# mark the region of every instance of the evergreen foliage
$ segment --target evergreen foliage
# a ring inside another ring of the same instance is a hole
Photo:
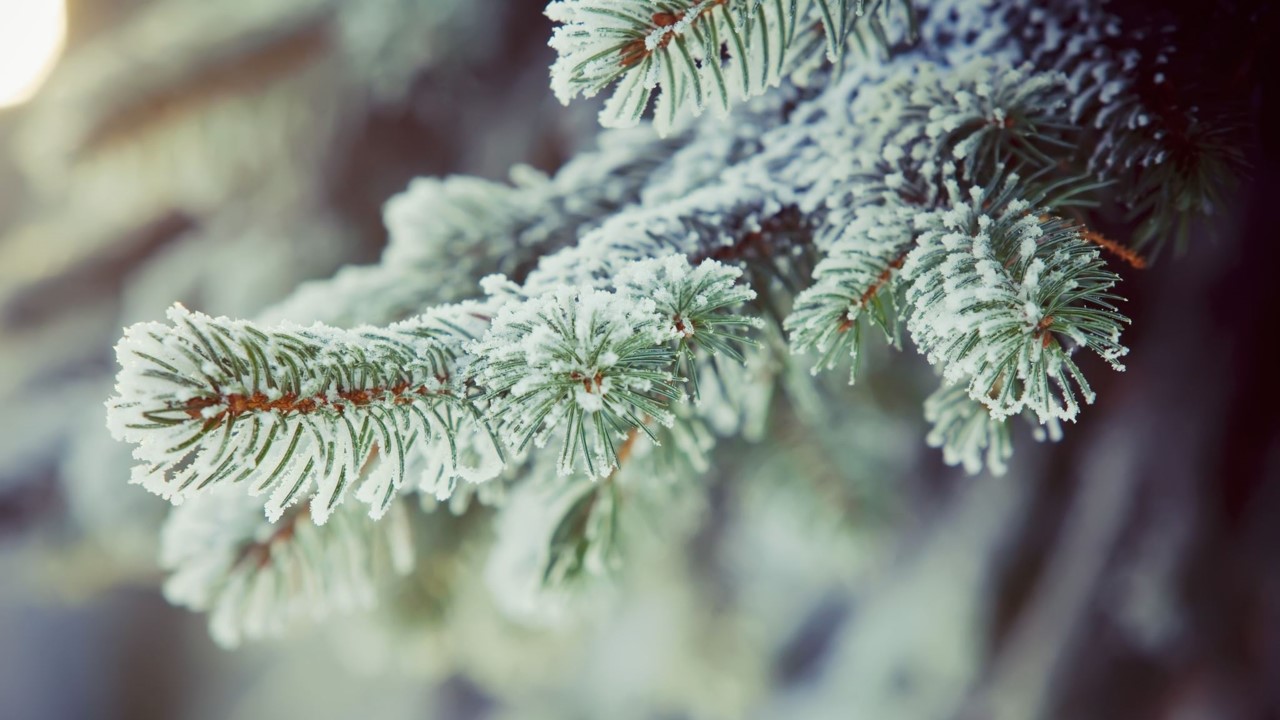
[[[301,618],[316,623],[330,616],[373,607],[379,589],[390,578],[407,574],[415,563],[404,502],[390,505],[386,517],[376,522],[344,505],[320,528],[302,508],[294,508],[276,523],[265,522],[258,512],[244,512],[256,502],[235,489],[222,487],[207,493],[176,509],[164,529],[161,566],[172,572],[163,589],[169,602],[210,614],[210,633],[223,646],[235,646],[244,641],[281,635]]]
[[[616,86],[600,115],[602,124],[609,127],[633,127],[647,111],[654,92],[660,90],[654,112],[655,126],[661,134],[675,126],[683,111],[697,114],[710,105],[727,112],[736,101],[759,95],[805,67],[816,49],[825,46],[828,60],[839,63],[851,38],[866,46],[856,27],[864,17],[876,40],[889,44],[881,16],[887,12],[887,3],[877,0],[704,0],[690,3],[679,0],[559,0],[548,7],[547,14],[561,24],[550,42],[560,55],[552,69],[554,91],[564,103],[579,95],[592,96],[610,86]],[[913,17],[910,2],[904,2],[906,17]],[[814,26],[822,27],[822,38],[815,37]]]
[[[353,486],[375,520],[386,512],[412,469],[433,476],[431,464],[443,464],[451,474],[467,474],[457,459],[456,437],[481,416],[475,400],[459,380],[456,360],[478,321],[475,309],[464,304],[382,329],[339,330],[318,325],[308,328],[280,326],[264,332],[248,322],[212,318],[175,306],[168,315],[174,327],[151,323],[131,327],[117,349],[125,363],[117,397],[109,406],[110,427],[117,438],[137,442],[134,481],[175,504],[213,485],[245,483],[252,494],[267,494],[267,518],[276,522],[289,506],[316,493],[310,511],[317,524],[323,524]],[[417,457],[436,437],[449,440],[450,454]]]
[[[614,88],[600,117],[605,126],[636,126],[652,105],[655,129],[618,130],[552,177],[518,169],[509,185],[470,178],[418,180],[385,208],[391,242],[381,262],[308,287],[259,322],[213,318],[175,307],[167,323],[132,326],[116,349],[123,369],[107,414],[116,437],[135,444],[135,482],[183,507],[164,540],[179,602],[214,612],[215,635],[230,644],[309,608],[349,607],[360,593],[309,581],[311,563],[370,563],[373,545],[346,546],[347,537],[380,537],[387,513],[415,495],[426,510],[443,501],[469,519],[473,494],[496,513],[497,541],[487,573],[496,592],[531,592],[615,567],[629,514],[664,483],[696,486],[716,434],[752,436],[799,353],[818,371],[850,359],[854,378],[868,327],[901,349],[909,339],[942,379],[924,407],[929,443],[968,472],[1005,472],[1013,448],[1008,419],[1017,414],[1053,440],[1093,397],[1086,354],[1122,370],[1120,265],[1142,265],[1136,251],[1091,229],[1121,207],[1140,242],[1216,205],[1239,162],[1215,129],[1196,130],[1199,152],[1182,151],[1173,167],[1140,93],[1132,53],[1114,49],[1115,19],[1087,1],[1025,4],[944,0],[919,4],[836,0],[558,0],[546,12],[557,23],[552,85],[561,101]],[[212,527],[198,509],[206,497],[244,498],[235,485],[265,497],[267,520],[241,515]],[[280,545],[293,538],[313,549],[298,570],[272,569],[292,556]],[[365,519],[343,502],[349,491],[371,508]],[[684,124],[710,106],[727,117]],[[324,322],[308,327],[275,321],[299,315]],[[267,537],[267,563],[246,562]],[[335,587],[375,583],[357,572]],[[272,612],[248,609],[258,602],[281,604]]]

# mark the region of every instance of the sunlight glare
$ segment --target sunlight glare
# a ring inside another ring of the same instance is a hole
[[[0,0],[0,108],[20,104],[32,97],[50,73],[63,47],[66,33],[66,15],[65,0]]]

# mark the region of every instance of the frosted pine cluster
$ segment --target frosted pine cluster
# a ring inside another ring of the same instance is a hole
[[[1132,213],[1145,241],[1174,223],[1171,202],[1155,193],[1164,137],[1135,92],[1133,53],[1116,51],[1117,21],[1089,2],[847,2],[843,0],[559,0],[546,9],[556,23],[551,86],[562,102],[609,91],[600,120],[618,127],[552,177],[517,167],[509,184],[470,178],[420,179],[385,205],[390,243],[381,261],[305,287],[254,323],[174,309],[167,322],[130,327],[117,349],[123,370],[107,411],[114,434],[136,446],[135,481],[178,504],[164,539],[174,601],[212,612],[215,634],[224,644],[277,631],[287,618],[367,606],[366,592],[389,576],[362,570],[385,555],[396,573],[416,572],[393,518],[446,504],[457,517],[457,545],[493,547],[485,582],[515,616],[538,616],[538,599],[563,598],[577,579],[617,568],[629,518],[701,488],[718,436],[760,437],[777,396],[803,405],[808,378],[794,368],[825,370],[850,362],[852,380],[877,334],[895,349],[916,349],[936,373],[938,390],[922,403],[929,443],[969,473],[1005,471],[1012,452],[1010,422],[1028,422],[1038,437],[1056,438],[1094,397],[1084,371],[1092,354],[1117,370],[1125,353],[1118,268],[1141,257],[1089,227],[1094,209],[1112,204]],[[359,566],[315,582],[329,562]],[[447,604],[455,587],[442,579],[436,601]],[[367,514],[351,512],[347,494],[370,506]],[[317,319],[312,327],[281,322],[297,316]],[[293,542],[315,551],[291,556]],[[720,116],[692,119],[711,106]]]

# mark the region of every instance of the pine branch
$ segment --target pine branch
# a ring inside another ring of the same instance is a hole
[[[118,350],[124,368],[108,413],[116,436],[138,445],[135,481],[179,504],[188,530],[174,531],[175,600],[214,611],[216,632],[228,641],[260,633],[308,605],[288,582],[321,583],[325,563],[352,559],[351,585],[370,585],[366,570],[381,532],[342,500],[350,490],[378,516],[415,490],[424,506],[513,495],[499,513],[499,541],[490,568],[502,605],[611,563],[620,521],[618,485],[634,478],[685,479],[706,470],[714,432],[760,439],[773,392],[798,378],[778,357],[785,325],[793,352],[818,352],[817,370],[851,357],[854,377],[864,328],[878,326],[896,347],[905,332],[941,374],[944,385],[925,402],[930,444],[968,472],[1003,472],[1010,454],[1008,417],[1022,415],[1051,437],[1094,396],[1076,362],[1086,349],[1120,369],[1122,317],[1101,250],[1137,266],[1144,258],[1083,225],[1102,188],[1136,208],[1135,220],[1160,229],[1220,202],[1219,171],[1233,165],[1227,136],[1193,133],[1180,156],[1148,126],[1126,55],[1107,46],[1111,16],[1077,4],[936,5],[900,24],[887,3],[846,0],[559,0],[547,9],[556,21],[554,85],[562,101],[614,88],[603,115],[606,124],[636,124],[655,100],[660,132],[710,106],[735,113],[731,123],[708,123],[669,142],[610,133],[622,145],[576,160],[552,178],[521,169],[510,186],[471,178],[418,181],[386,207],[392,243],[378,266],[351,271],[299,294],[282,316],[323,317],[329,325],[402,323],[349,330],[214,319],[175,308],[168,323],[130,328]],[[898,49],[917,21],[929,47],[882,67],[849,63],[845,50],[867,32],[884,47]],[[220,523],[217,538],[188,543],[182,537],[199,522]],[[223,492],[242,509],[225,516],[203,504]],[[266,524],[242,489],[268,495]],[[425,308],[477,293],[488,294],[484,303]],[[785,86],[767,100],[732,106],[775,85]],[[324,589],[320,606],[344,605]],[[764,343],[747,338],[764,324]]]
[[[851,36],[863,43],[855,28],[865,16],[877,41],[887,48],[891,43],[881,18],[889,4],[880,0],[783,0],[560,0],[548,6],[546,14],[559,25],[550,43],[559,55],[552,69],[552,87],[564,104],[579,95],[590,97],[611,86],[617,86],[601,113],[601,124],[610,127],[634,126],[647,111],[654,91],[660,91],[655,109],[655,126],[661,134],[670,130],[684,111],[697,115],[713,104],[726,113],[735,101],[758,95],[779,84],[803,58],[808,27],[820,26],[825,34],[829,61],[840,64]],[[915,21],[910,2],[903,3],[908,19]]]
[[[641,192],[687,143],[688,136],[660,139],[639,130],[617,130],[600,136],[596,150],[578,154],[550,178],[526,166],[513,167],[509,185],[466,176],[418,179],[386,203],[383,214],[390,241],[378,265],[344,267],[332,278],[304,283],[289,297],[257,318],[264,323],[317,321],[340,327],[391,324],[422,313],[441,303],[476,297],[480,278],[501,271],[522,282],[541,257],[572,245],[580,234],[621,208],[638,201]]]
[[[543,574],[543,585],[559,586],[570,582],[585,573],[600,575],[618,565],[618,531],[621,494],[615,479],[630,457],[641,435],[641,428],[634,428],[627,433],[617,452],[617,464],[608,476],[597,482],[580,483],[574,492],[580,493],[557,524],[548,544],[548,557]]]
[[[606,284],[631,263],[678,253],[694,265],[713,260],[740,268],[748,285],[758,293],[754,304],[780,325],[786,306],[812,271],[813,255],[811,221],[793,205],[779,203],[767,190],[739,180],[736,166],[734,175],[722,177],[676,199],[628,208],[582,236],[576,246],[546,259],[525,283],[526,291],[541,293],[561,285]],[[743,164],[756,162],[758,155],[745,159]]]
[[[1079,134],[1066,118],[1065,77],[1053,72],[1034,72],[1029,63],[1015,68],[984,59],[942,73],[936,65],[922,64],[919,76],[890,88],[901,100],[899,127],[884,148],[899,148],[898,156],[920,165],[919,157],[933,160],[935,167],[948,161],[955,162],[963,178],[983,185],[1001,173],[1016,172],[1025,177],[1056,169],[1073,151]],[[924,152],[913,151],[915,143],[924,143]]]
[[[1122,170],[1126,185],[1131,188],[1124,198],[1128,221],[1139,223],[1132,243],[1138,248],[1150,248],[1155,254],[1172,239],[1175,249],[1180,251],[1186,247],[1192,220],[1198,217],[1209,217],[1228,205],[1231,192],[1239,180],[1247,174],[1249,163],[1242,149],[1244,132],[1236,118],[1229,116],[1201,120],[1192,108],[1173,120],[1179,125],[1175,130],[1155,130],[1145,146],[1155,155],[1151,161],[1142,163],[1129,162]]]
[[[930,446],[942,449],[944,461],[949,465],[961,465],[968,474],[975,475],[985,466],[993,475],[1003,475],[1007,470],[1007,463],[1013,452],[1006,420],[995,419],[982,404],[970,397],[964,386],[942,386],[926,399],[924,405],[924,417],[932,426],[925,440]]]
[[[874,40],[888,53],[892,46],[888,30],[884,23],[892,5],[891,0],[811,0],[813,7],[810,11],[810,17],[817,16],[825,35],[827,59],[839,67],[851,37],[865,52],[868,44],[859,31],[859,23],[864,20]],[[908,27],[906,42],[915,42],[918,32],[914,7],[912,0],[901,0],[900,4]]]
[[[1100,233],[1081,227],[1081,237],[1091,243],[1105,250],[1135,269],[1144,269],[1148,266],[1146,260],[1134,250],[1104,236]]]
[[[616,82],[617,87],[601,114],[603,125],[623,127],[636,124],[647,109],[654,90],[661,88],[656,113],[656,125],[662,133],[673,127],[679,113],[687,108],[696,114],[713,101],[727,111],[734,97],[750,97],[779,82],[795,25],[795,0],[562,0],[547,7],[547,16],[561,24],[550,42],[560,55],[552,69],[554,91],[565,104],[576,95],[592,96]]]
[[[462,429],[483,422],[475,399],[459,378],[458,361],[464,343],[478,335],[484,322],[478,306],[455,306],[385,329],[339,330],[318,325],[307,328],[288,325],[265,331],[247,322],[215,319],[175,306],[168,315],[173,327],[155,323],[132,326],[116,349],[122,366],[115,398],[108,402],[109,423],[116,438],[137,443],[134,481],[177,504],[207,487],[223,483],[246,483],[251,494],[271,493],[265,505],[269,519],[278,519],[287,507],[314,494],[310,512],[317,523],[322,525],[357,480],[376,447],[382,455],[357,492],[375,518],[384,513],[415,464],[444,464],[452,475],[459,470],[455,438]],[[452,453],[444,457],[420,457],[415,452],[433,438],[448,438]]]
[[[743,360],[734,346],[744,340],[737,332],[758,323],[729,311],[754,297],[752,290],[735,284],[742,272],[708,259],[694,268],[680,254],[623,265],[613,280],[617,292],[564,286],[504,307],[483,339],[470,347],[477,359],[474,371],[475,382],[486,390],[491,414],[508,446],[519,452],[531,445],[542,447],[556,434],[561,434],[559,473],[570,474],[581,458],[589,476],[606,476],[617,464],[617,442],[631,430],[640,429],[656,440],[644,417],[667,427],[675,420],[670,405],[683,397],[675,371],[685,368],[696,395],[696,380],[692,372],[695,348]]]
[[[615,282],[620,291],[635,301],[652,300],[659,315],[668,320],[668,333],[676,339],[676,368],[690,384],[695,401],[699,396],[695,351],[704,348],[713,355],[723,355],[738,363],[745,361],[735,345],[751,342],[739,332],[762,325],[759,319],[735,314],[730,311],[756,298],[755,290],[736,283],[743,273],[736,268],[727,267],[714,260],[705,260],[694,267],[680,254],[664,258],[632,263],[619,272]]]
[[[549,469],[535,468],[532,476],[518,486],[494,520],[494,544],[489,553],[484,574],[492,598],[506,616],[525,623],[544,625],[563,620],[572,607],[576,591],[587,576],[599,576],[616,566],[618,518],[615,485],[578,475],[562,479]]]
[[[963,202],[958,185],[951,189],[956,206],[938,216],[938,227],[922,233],[901,271],[910,281],[905,295],[912,308],[907,325],[917,346],[941,371],[947,382],[965,382],[971,397],[985,405],[997,420],[1030,409],[1041,423],[1074,419],[1079,410],[1076,391],[1089,403],[1094,395],[1072,358],[1071,346],[1090,349],[1120,371],[1119,358],[1128,351],[1118,342],[1122,326],[1127,321],[1114,306],[1119,299],[1109,291],[1120,279],[1104,266],[1095,247],[1081,237],[1080,229],[1032,208],[1014,195],[1019,180],[1013,175],[995,192],[971,187],[969,202]]]
[[[899,319],[900,287],[896,280],[908,253],[915,245],[911,226],[912,210],[896,204],[867,207],[846,228],[845,233],[816,267],[813,285],[798,295],[793,309],[786,321],[792,353],[816,351],[821,355],[812,372],[834,368],[845,354],[851,356],[850,384],[855,380],[864,322],[879,327],[894,345],[900,344]]]
[[[648,433],[636,427],[628,432],[617,449],[618,465],[606,477],[597,479],[578,474],[567,478],[551,476],[537,468],[515,491],[509,503],[498,511],[496,544],[491,552],[487,574],[492,593],[510,614],[525,622],[556,620],[593,587],[591,581],[606,578],[621,567],[624,518],[636,519],[647,513],[665,514],[670,511],[663,501],[669,501],[668,484],[653,474],[652,452],[657,446],[645,442]],[[654,434],[663,435],[668,429],[658,424]]]
[[[162,536],[161,566],[172,573],[163,587],[167,598],[175,604],[210,613],[210,633],[219,644],[230,649],[245,641],[279,635],[300,619],[315,621],[373,607],[377,588],[387,578],[407,574],[414,565],[414,552],[404,503],[392,503],[385,521],[375,523],[348,505],[338,509],[323,527],[315,524],[302,506],[291,507],[275,526],[264,521],[255,501],[233,488],[221,486],[176,509],[165,524]]]
[[[672,417],[664,405],[680,397],[671,369],[676,358],[669,345],[673,335],[652,300],[636,300],[605,291],[564,287],[540,297],[502,308],[484,339],[471,346],[477,360],[474,377],[486,390],[503,441],[520,452],[532,444],[543,447],[555,432],[563,433],[558,469],[562,475],[571,473],[580,457],[590,476],[605,476],[617,463],[616,439],[631,429],[645,427],[639,418],[647,415],[668,424]]]
[[[1174,39],[1177,27],[1139,28],[1122,32],[1117,18],[1100,3],[1070,3],[1049,13],[1010,4],[988,19],[1018,31],[1020,49],[1038,69],[1059,73],[1067,79],[1068,122],[1079,130],[1079,150],[1086,159],[1090,176],[1115,185],[1117,190],[1109,197],[1135,229],[1127,244],[1147,251],[1152,258],[1171,242],[1178,249],[1185,247],[1193,219],[1210,216],[1228,203],[1232,186],[1247,172],[1249,163],[1242,149],[1250,143],[1245,107],[1238,101],[1248,93],[1233,90],[1203,53],[1187,53],[1190,38]],[[1212,102],[1199,102],[1204,91],[1223,94]],[[1191,31],[1188,36],[1202,38],[1208,34]]]

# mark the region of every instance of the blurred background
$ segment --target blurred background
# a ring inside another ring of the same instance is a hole
[[[1195,236],[1186,255],[1125,273],[1131,363],[1122,376],[1086,367],[1101,399],[1058,444],[1019,436],[1007,476],[967,478],[925,447],[918,409],[928,372],[883,364],[852,392],[837,378],[807,397],[777,399],[768,443],[722,448],[712,465],[709,498],[691,512],[687,542],[640,552],[624,584],[630,594],[605,621],[567,638],[496,626],[486,614],[454,613],[455,634],[390,650],[358,626],[310,628],[287,641],[223,652],[208,639],[204,617],[171,607],[161,598],[155,552],[166,503],[126,484],[130,450],[107,436],[102,415],[114,371],[113,345],[125,324],[159,318],[175,300],[210,314],[250,318],[307,280],[376,259],[385,242],[381,205],[416,176],[466,173],[501,180],[517,162],[550,172],[593,141],[595,106],[560,107],[547,88],[549,26],[536,0],[0,0],[0,718],[601,718],[606,717],[1231,719],[1280,718],[1280,284],[1280,245],[1270,211],[1277,188],[1275,133],[1260,133],[1232,211],[1213,218],[1215,241]],[[1274,90],[1245,98],[1257,128],[1280,128]],[[1231,50],[1254,68],[1280,66],[1257,41]]]

